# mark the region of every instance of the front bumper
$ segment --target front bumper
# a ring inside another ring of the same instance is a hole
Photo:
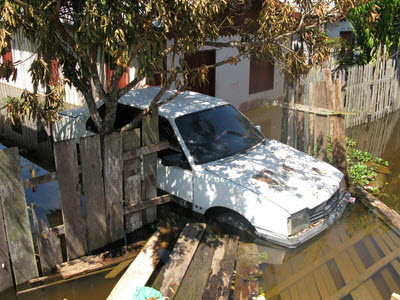
[[[263,240],[286,247],[291,248],[295,248],[301,244],[305,242],[322,232],[335,222],[343,213],[349,200],[350,196],[350,192],[345,192],[342,197],[338,202],[335,208],[324,221],[304,232],[298,235],[291,237],[282,236],[278,236],[275,234],[270,234],[262,232],[256,231],[257,237]]]

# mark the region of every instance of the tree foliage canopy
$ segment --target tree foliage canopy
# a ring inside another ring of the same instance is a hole
[[[2,0],[0,8],[0,48],[4,51],[8,46],[10,41],[20,35],[28,39],[37,55],[31,67],[31,74],[34,84],[49,84],[49,61],[56,57],[64,78],[83,94],[97,128],[103,133],[112,132],[118,99],[135,86],[144,78],[163,73],[165,77],[162,90],[153,101],[149,110],[159,105],[162,94],[174,84],[179,94],[184,89],[188,81],[205,77],[209,69],[228,63],[234,64],[250,54],[256,55],[260,58],[279,60],[291,76],[306,71],[311,63],[318,63],[327,58],[326,36],[319,29],[323,23],[335,20],[357,4],[358,0],[335,1],[331,0],[298,0],[281,2],[277,0],[125,0],[118,1],[103,0],[96,1],[86,0]],[[190,69],[185,62],[184,56],[195,52],[203,46],[236,48],[237,54],[213,65]],[[120,89],[117,84],[126,68],[135,65],[136,75],[126,87]],[[289,38],[295,34],[300,35],[305,45],[309,46],[308,57],[302,49],[292,50],[288,42]],[[104,60],[113,71],[109,89],[105,88],[102,76],[102,68],[97,65]],[[106,113],[102,119],[96,108],[95,99],[105,101]],[[162,63],[168,56],[172,62],[165,71]],[[180,64],[174,64],[176,57]],[[226,37],[221,41],[220,36]]]
[[[375,58],[380,45],[386,45],[387,49],[392,53],[396,52],[400,44],[400,0],[379,0],[375,1],[369,1],[364,4],[349,10],[347,17],[354,29],[356,40],[356,49],[358,53],[355,60],[362,65],[369,62]]]

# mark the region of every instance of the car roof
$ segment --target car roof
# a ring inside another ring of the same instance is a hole
[[[159,115],[169,119],[174,119],[180,116],[203,110],[225,105],[229,103],[221,99],[190,91],[186,91],[181,93],[173,100],[159,107]],[[119,103],[143,109],[147,108],[156,95],[161,89],[161,87],[147,87],[145,88],[132,90],[130,91],[120,98]],[[167,90],[161,99],[162,101],[174,94],[175,90]]]

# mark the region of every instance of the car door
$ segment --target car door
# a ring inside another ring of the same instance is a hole
[[[158,186],[161,189],[178,197],[191,203],[193,203],[193,173],[190,166],[187,162],[187,160],[177,139],[174,131],[169,121],[163,117],[159,117],[159,127],[160,141],[165,141],[166,139],[169,143],[169,148],[158,152],[158,164],[157,168]],[[179,166],[170,166],[162,164],[162,159],[169,156],[177,156],[177,155],[181,157],[183,163]]]

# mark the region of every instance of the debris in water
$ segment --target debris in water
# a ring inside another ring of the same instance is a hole
[[[353,203],[351,204],[355,203],[356,199],[355,197],[350,197],[348,201],[348,203]]]

